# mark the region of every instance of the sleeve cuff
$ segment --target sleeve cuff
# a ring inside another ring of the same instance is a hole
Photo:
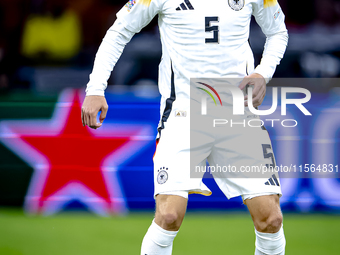
[[[261,65],[258,65],[255,69],[253,73],[257,73],[263,76],[267,84],[268,82],[269,84],[269,82],[272,78],[276,68],[275,67],[273,71],[272,69],[274,68],[270,67],[265,67],[260,64]]]
[[[86,96],[105,96],[105,94],[104,90],[89,88],[87,88],[86,91]]]

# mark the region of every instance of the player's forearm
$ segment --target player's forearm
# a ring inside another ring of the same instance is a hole
[[[114,67],[122,53],[124,48],[126,44],[130,41],[134,34],[125,28],[123,24],[118,20],[117,20],[111,28],[107,32],[97,52],[92,73],[91,72],[89,84],[87,84],[86,93],[87,96],[91,95],[95,95],[104,96],[104,92],[107,86],[107,82]]]
[[[263,54],[260,65],[257,66],[254,72],[260,74],[265,78],[267,83],[268,83],[273,76],[277,66],[280,62],[286,50],[288,42],[288,34],[286,30],[281,32],[280,32],[273,35],[267,36],[267,38]]]

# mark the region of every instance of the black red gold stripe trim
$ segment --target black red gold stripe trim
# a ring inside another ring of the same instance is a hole
[[[176,100],[175,85],[174,78],[174,74],[172,64],[171,62],[171,91],[170,96],[167,100],[166,98],[166,103],[164,111],[161,118],[161,123],[159,127],[158,126],[159,137],[160,139],[161,134],[161,130],[165,129],[164,128],[164,123],[167,122],[168,119],[171,113],[172,109],[173,102]]]

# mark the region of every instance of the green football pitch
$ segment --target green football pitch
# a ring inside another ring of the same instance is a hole
[[[133,213],[123,217],[100,218],[86,213],[65,213],[50,217],[27,217],[19,210],[0,209],[0,255],[7,255],[110,255],[138,255],[142,239],[152,219],[152,213]],[[243,254],[247,255],[254,254],[254,231],[250,217],[243,212],[235,213],[188,213],[185,219],[180,231],[175,240],[173,255],[188,255]],[[284,226],[287,242],[286,255],[331,255],[340,254],[340,216],[332,215],[306,214],[286,214],[284,220]]]

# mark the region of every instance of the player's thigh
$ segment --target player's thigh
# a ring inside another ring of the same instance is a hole
[[[244,202],[248,208],[254,223],[256,229],[261,232],[269,232],[273,233],[277,232],[280,228],[282,224],[282,214],[279,201],[279,195],[275,194],[269,195],[260,196],[249,199],[244,200]]]
[[[212,192],[202,183],[203,171],[197,171],[204,167],[206,163],[206,159],[210,153],[213,142],[213,138],[208,135],[210,134],[202,133],[191,126],[189,116],[185,117],[176,117],[175,113],[182,108],[174,106],[174,109],[169,118],[160,131],[158,143],[153,159],[154,163],[154,186],[155,184],[154,196],[165,193],[170,193],[180,191],[185,191],[205,194],[208,195]],[[191,139],[192,135],[199,137],[199,139]]]
[[[208,159],[210,161],[214,164],[225,168],[226,171],[222,172],[221,177],[238,178],[243,177],[254,178],[269,177],[272,175],[261,170],[267,166],[275,167],[275,159],[269,135],[265,129],[260,127],[247,127],[235,127],[227,129],[227,132],[218,135],[211,154]],[[234,171],[228,170],[234,165]],[[220,176],[217,173],[216,176]],[[262,176],[263,174],[267,176]]]
[[[182,223],[186,212],[187,204],[188,199],[181,196],[173,195],[163,195],[161,194],[156,196],[156,207],[155,222],[164,229],[168,230],[177,231]]]

